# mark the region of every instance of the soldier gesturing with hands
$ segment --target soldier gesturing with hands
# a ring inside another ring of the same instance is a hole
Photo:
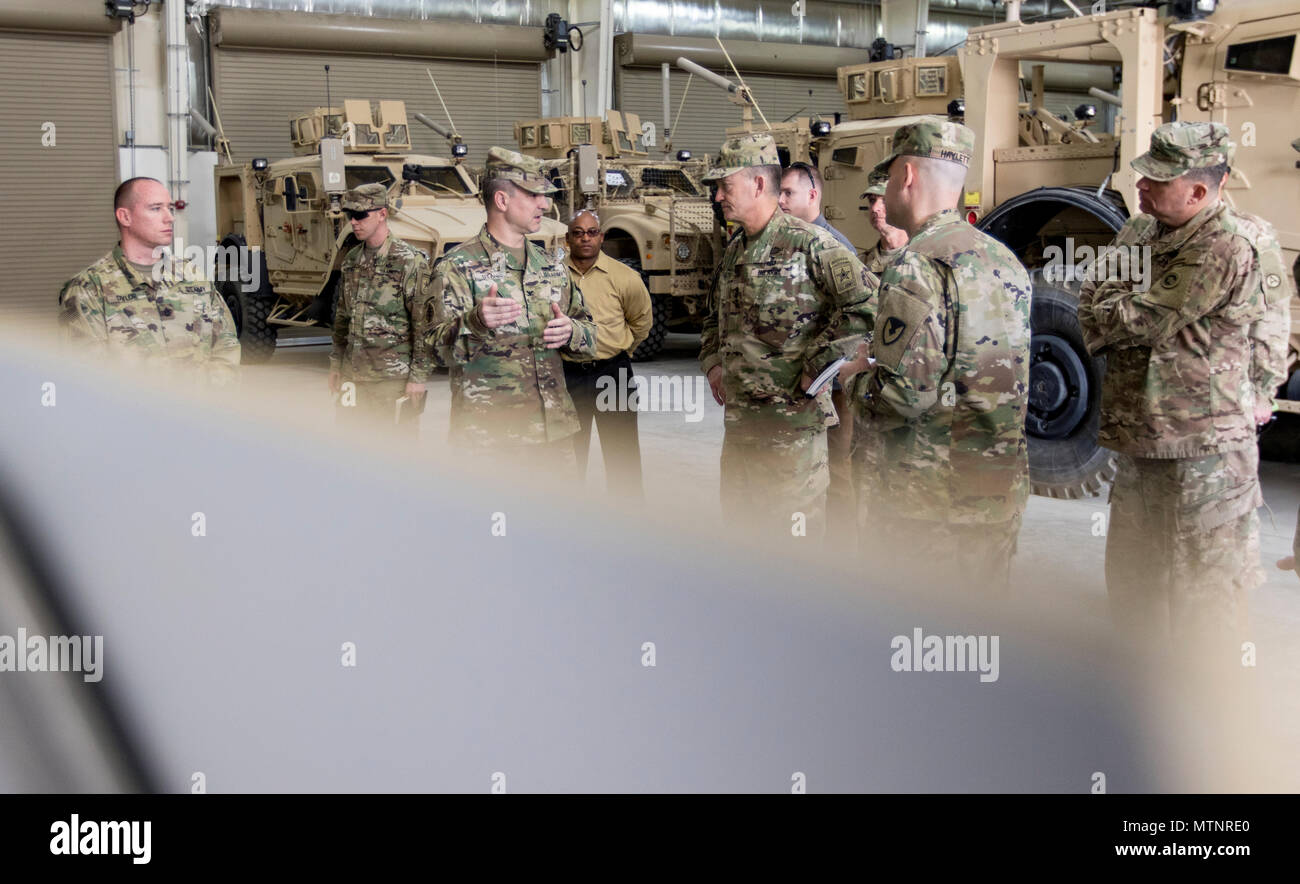
[[[523,315],[523,304],[510,298],[502,298],[497,295],[497,287],[494,283],[490,288],[489,293],[480,303],[480,314],[485,326],[492,330],[515,322]],[[572,336],[573,328],[571,319],[559,309],[558,304],[552,302],[551,308],[554,318],[549,321],[544,331],[543,338],[548,349],[557,349],[564,346]]]
[[[495,147],[489,152],[483,187],[487,222],[477,236],[448,253],[436,266],[429,282],[437,312],[428,337],[449,365],[452,397],[450,441],[467,449],[510,447],[522,454],[545,454],[562,467],[577,468],[570,437],[579,429],[576,413],[566,387],[560,353],[589,356],[595,352],[596,328],[578,287],[572,284],[561,255],[548,254],[526,236],[538,230],[554,188],[542,174],[538,161]]]

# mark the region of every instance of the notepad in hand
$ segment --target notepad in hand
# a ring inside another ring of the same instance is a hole
[[[838,358],[827,367],[810,385],[806,392],[807,397],[812,398],[818,395],[832,380],[838,373],[840,369],[849,359],[843,356]]]

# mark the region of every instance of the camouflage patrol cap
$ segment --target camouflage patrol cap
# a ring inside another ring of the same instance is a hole
[[[865,199],[869,196],[879,196],[883,197],[885,193],[889,175],[878,173],[873,169],[868,178],[868,186],[861,195],[859,199]]]
[[[347,191],[342,195],[340,205],[346,211],[367,211],[389,207],[387,187],[378,183],[368,183]]]
[[[900,127],[893,135],[893,152],[874,167],[873,172],[888,175],[890,165],[898,156],[914,156],[952,161],[968,168],[975,149],[975,136],[973,131],[964,125],[945,120],[929,119]]]
[[[718,165],[708,171],[701,179],[706,181],[720,179],[746,168],[768,165],[780,166],[780,161],[775,142],[769,133],[750,133],[729,138],[723,143],[718,160]]]
[[[1175,122],[1159,126],[1152,135],[1150,147],[1147,152],[1131,161],[1132,168],[1148,179],[1161,182],[1175,179],[1196,168],[1206,168],[1221,164],[1231,164],[1236,146],[1230,139],[1228,127],[1218,122]]]
[[[541,161],[501,147],[494,147],[489,150],[485,167],[484,179],[502,179],[507,180],[524,190],[534,194],[551,194],[558,190],[543,174]]]

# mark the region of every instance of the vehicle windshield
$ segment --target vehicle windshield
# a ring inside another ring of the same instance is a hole
[[[650,188],[662,188],[674,190],[687,195],[696,197],[700,196],[699,191],[684,172],[679,169],[667,168],[645,168],[641,174],[641,185]]]
[[[421,166],[420,172],[416,179],[418,183],[436,192],[442,192],[451,191],[457,194],[468,194],[472,191],[453,166]]]
[[[382,184],[386,187],[390,187],[395,180],[394,175],[384,166],[346,166],[345,171],[345,180],[348,189],[353,189],[365,184],[376,183]]]
[[[633,180],[627,171],[619,169],[606,169],[605,176],[606,197],[610,199],[627,199],[632,197],[634,188]]]

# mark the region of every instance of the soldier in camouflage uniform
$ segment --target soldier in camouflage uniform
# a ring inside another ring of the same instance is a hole
[[[359,243],[346,254],[340,266],[341,276],[333,326],[333,344],[330,356],[329,389],[337,393],[345,380],[354,386],[340,395],[340,417],[361,419],[376,427],[391,427],[396,420],[403,435],[414,436],[418,431],[418,418],[423,409],[427,381],[433,367],[424,327],[432,316],[424,286],[428,268],[424,255],[391,233],[388,226],[389,200],[386,186],[372,182],[346,192],[340,201]],[[398,399],[407,399],[398,411]]]
[[[165,360],[168,369],[193,372],[212,385],[224,385],[237,378],[241,350],[228,307],[203,274],[202,269],[162,253],[172,244],[173,204],[166,188],[156,179],[139,177],[124,181],[115,194],[115,215],[121,240],[116,248],[65,284],[59,294],[60,324],[71,340],[127,360]]]
[[[1226,127],[1217,123],[1171,123],[1154,131],[1149,152],[1134,160],[1142,213],[1130,219],[1115,238],[1115,245],[1150,247],[1149,287],[1121,279],[1086,279],[1080,294],[1079,319],[1089,352],[1108,357],[1102,388],[1100,444],[1119,453],[1119,472],[1111,492],[1106,557],[1107,586],[1114,618],[1123,627],[1144,634],[1170,626],[1180,635],[1229,635],[1244,624],[1246,592],[1260,582],[1257,507],[1262,501],[1257,478],[1256,411],[1284,376],[1285,335],[1273,306],[1289,301],[1291,288],[1274,233],[1265,221],[1230,209],[1219,198],[1235,149]]]
[[[952,208],[959,200],[975,141],[972,130],[952,122],[927,121],[899,128],[893,137],[893,153],[875,168],[889,175],[885,198],[889,224],[907,230],[911,241],[882,277],[872,365],[864,366],[852,389],[880,444],[880,468],[859,483],[873,494],[859,506],[873,511],[871,520],[862,519],[862,546],[868,553],[886,547],[913,569],[995,591],[1005,588],[1029,486],[1024,422],[1028,400],[1028,358],[1031,288],[1027,272],[1005,246],[969,225]]]
[[[525,237],[537,231],[555,188],[542,174],[539,161],[501,148],[490,149],[482,186],[488,221],[476,237],[447,254],[434,268],[430,284],[440,308],[431,336],[451,370],[451,443],[467,448],[502,449],[543,461],[569,473],[577,473],[572,438],[580,426],[566,386],[560,352],[588,360],[596,353],[596,327],[577,286],[571,282],[562,251],[551,255]]]
[[[871,417],[856,406],[845,390],[845,409],[836,400],[836,409],[843,419],[846,414],[853,428],[849,469],[854,496],[854,532],[858,531],[858,523],[868,517],[867,508],[878,493],[871,484],[873,476],[878,476],[883,463],[883,440],[871,430]],[[860,195],[868,204],[862,208],[870,212],[870,222],[879,235],[878,242],[861,255],[861,260],[871,272],[882,277],[888,266],[901,255],[908,238],[906,231],[887,224],[884,201],[888,175],[873,171],[869,178],[868,188]],[[870,355],[864,351],[861,355]]]
[[[720,181],[716,197],[726,218],[740,226],[723,253],[702,335],[700,362],[719,404],[725,405],[723,447],[720,463],[723,516],[731,526],[750,519],[765,528],[820,537],[823,531],[825,498],[828,482],[826,426],[836,420],[829,396],[829,382],[813,398],[804,394],[813,379],[872,330],[872,301],[878,282],[852,253],[824,230],[778,210],[780,163],[770,134],[749,134],[727,140],[718,163],[704,178]]]
[[[908,241],[907,231],[888,225],[884,200],[889,175],[873,171],[870,176],[867,189],[862,193],[860,198],[867,201],[864,209],[869,212],[869,221],[878,234],[878,241],[861,255],[862,262],[874,273],[882,275],[887,267],[901,254]]]

